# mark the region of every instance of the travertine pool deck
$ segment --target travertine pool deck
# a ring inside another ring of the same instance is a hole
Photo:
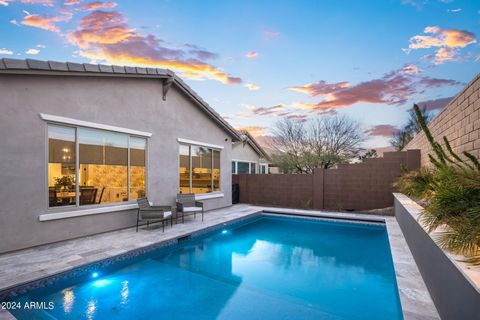
[[[206,212],[204,222],[199,219],[190,218],[183,224],[176,224],[171,228],[167,226],[164,233],[159,227],[141,228],[137,234],[134,228],[125,229],[51,244],[4,254],[0,254],[0,291],[27,282],[72,269],[76,267],[114,256],[157,243],[174,239],[200,230],[254,214],[260,211],[306,215],[312,215],[320,217],[364,219],[381,221],[386,223],[403,311],[405,319],[439,319],[438,314],[395,218],[382,216],[347,213],[327,212],[262,207],[240,204],[225,208]],[[10,313],[0,310],[0,319],[13,319]]]

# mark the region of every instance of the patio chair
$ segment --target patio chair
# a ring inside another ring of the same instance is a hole
[[[148,200],[146,197],[137,199],[138,209],[137,213],[137,217],[136,232],[138,232],[139,222],[142,221],[147,221],[147,228],[152,220],[153,223],[162,222],[162,231],[164,232],[165,221],[168,221],[169,218],[172,226],[173,226],[173,217],[172,213],[173,209],[171,206],[151,206]]]
[[[95,204],[95,201],[97,192],[97,188],[90,187],[80,188],[80,196],[79,201],[80,199],[80,205],[84,205]]]
[[[177,199],[176,203],[177,207],[177,218],[181,212],[182,218],[182,223],[184,223],[184,215],[194,215],[194,218],[196,218],[196,213],[201,211],[202,219],[203,223],[204,208],[203,210],[203,203],[195,200],[195,195],[191,193],[177,193]]]

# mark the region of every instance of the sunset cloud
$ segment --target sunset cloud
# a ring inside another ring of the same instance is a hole
[[[295,91],[307,94],[313,97],[320,95],[327,95],[334,92],[349,86],[349,82],[328,83],[322,80],[321,81],[314,83],[307,84],[303,86],[289,87],[289,90]]]
[[[12,2],[9,0],[0,0],[0,5],[4,6],[8,6],[9,2]]]
[[[416,103],[422,108],[424,108],[428,111],[441,110],[455,97],[447,97],[445,98],[441,98],[433,100],[424,101]]]
[[[458,52],[457,50],[453,48],[443,47],[438,49],[434,57],[433,62],[436,64],[441,64],[448,61],[454,61],[458,60],[457,56]]]
[[[65,12],[60,16],[52,16],[41,14],[31,14],[25,11],[26,15],[21,23],[22,24],[28,26],[34,27],[53,32],[59,33],[60,31],[59,27],[55,24],[58,22],[65,22],[70,20],[72,16],[72,13]]]
[[[250,83],[247,83],[243,85],[250,90],[258,90],[261,88],[258,86]]]
[[[263,126],[245,126],[241,127],[237,127],[234,129],[241,131],[245,131],[249,132],[252,136],[256,137],[259,136],[263,136],[266,134],[267,130],[267,128]]]
[[[254,58],[258,56],[258,53],[255,51],[249,51],[246,53],[246,57],[249,58]]]
[[[36,55],[41,52],[39,51],[41,50],[35,49],[33,49],[32,48],[28,49],[25,53],[31,55]]]
[[[383,77],[362,82],[355,85],[350,85],[346,82],[342,82],[330,84],[323,80],[313,84],[308,84],[303,86],[288,88],[313,96],[321,96],[323,100],[314,104],[307,103],[298,105],[298,107],[313,110],[320,111],[324,109],[329,109],[343,107],[348,107],[360,102],[377,104],[400,105],[406,102],[413,94],[421,92],[428,88],[437,88],[443,86],[452,86],[462,84],[454,80],[428,77],[419,75],[419,70],[412,67],[412,65],[406,65],[399,69],[385,74]]]
[[[417,35],[410,38],[408,49],[403,49],[407,54],[412,50],[433,48],[437,48],[433,62],[436,64],[441,64],[448,61],[454,61],[459,60],[456,58],[459,49],[475,43],[477,42],[475,34],[469,31],[454,29],[446,29],[442,30],[439,26],[429,26],[424,29],[424,33],[429,35]]]
[[[207,51],[201,52],[197,49],[188,48],[188,49],[169,48],[164,45],[164,41],[152,35],[142,35],[127,25],[125,17],[120,12],[114,11],[109,12],[101,11],[94,11],[81,19],[78,28],[67,35],[68,41],[80,48],[80,55],[96,62],[100,61],[113,64],[145,66],[167,68],[179,73],[182,77],[197,80],[215,80],[227,84],[243,84],[243,80],[237,77],[233,77],[221,69],[203,61],[201,57],[205,58],[205,54],[212,58],[214,54]]]
[[[400,129],[396,126],[387,124],[380,124],[382,125],[377,125],[370,127],[367,131],[366,129],[365,133],[370,136],[389,137],[393,136],[393,134],[397,132]]]
[[[91,11],[99,9],[108,9],[116,7],[118,4],[115,2],[103,2],[97,1],[95,2],[91,2],[81,6],[75,9],[75,10],[84,11]]]
[[[421,71],[417,65],[413,64],[408,64],[402,67],[402,71],[407,74],[411,74],[415,75],[420,74],[420,70]]]
[[[63,4],[69,6],[75,5],[80,3],[80,0],[65,0]]]
[[[282,105],[277,105],[270,107],[257,107],[253,105],[246,104],[242,104],[243,107],[247,109],[246,111],[242,111],[230,116],[226,116],[223,118],[228,119],[240,119],[247,118],[253,116],[261,116],[274,115],[278,115],[278,113],[285,112],[286,108]]]

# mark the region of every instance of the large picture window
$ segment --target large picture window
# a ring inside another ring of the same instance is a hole
[[[109,131],[86,128],[77,128],[54,125],[48,125],[49,147],[48,183],[49,189],[49,207],[66,206],[78,206],[124,202],[145,196],[146,176],[145,164],[146,154],[146,139]]]
[[[185,145],[181,144],[179,147],[179,193],[193,193],[195,194],[210,193],[214,191],[220,191],[220,151],[218,150],[206,147],[193,145]]]

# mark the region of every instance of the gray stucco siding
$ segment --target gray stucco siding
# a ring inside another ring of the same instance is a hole
[[[205,114],[203,110],[174,85],[170,89],[164,102],[162,98],[162,81],[155,79],[54,76],[14,75],[0,75],[0,181],[0,252],[4,252],[61,240],[128,227],[135,224],[136,210],[131,210],[42,222],[38,220],[39,215],[47,213],[47,178],[46,135],[47,123],[39,117],[40,113],[149,132],[153,135],[148,139],[147,156],[147,187],[149,200],[157,204],[173,204],[179,186],[178,167],[178,138],[188,139],[221,146],[221,190],[225,197],[203,200],[207,210],[231,205],[231,179],[232,137]]]
[[[232,160],[240,160],[247,161],[256,162],[257,164],[261,162],[260,159],[262,159],[261,157],[248,143],[244,144],[241,142],[235,142],[232,148]],[[262,161],[262,163],[266,163],[266,161]]]

